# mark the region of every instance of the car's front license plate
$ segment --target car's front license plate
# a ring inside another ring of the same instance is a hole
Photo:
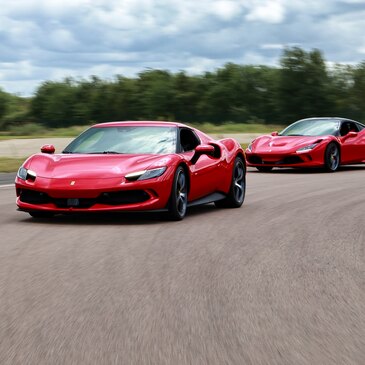
[[[67,199],[67,206],[71,207],[75,207],[79,206],[79,199],[75,198],[71,198]]]

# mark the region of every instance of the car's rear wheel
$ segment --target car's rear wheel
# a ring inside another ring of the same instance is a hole
[[[327,171],[332,172],[336,171],[339,168],[340,164],[340,150],[339,146],[335,143],[331,141],[326,148],[324,158],[324,166]]]
[[[258,171],[263,172],[270,172],[273,168],[274,167],[264,166],[258,166],[260,167],[256,167]]]
[[[185,217],[187,208],[188,188],[186,172],[182,166],[179,166],[176,171],[174,177],[173,182],[169,204],[168,210],[169,218],[176,221],[181,220]]]
[[[45,218],[51,218],[55,215],[51,212],[35,211],[33,212],[29,212],[30,215],[34,218],[40,219]]]
[[[230,208],[236,208],[240,207],[243,203],[245,197],[246,183],[246,171],[244,163],[241,157],[237,157],[235,160],[233,170],[231,184],[230,189],[225,199],[221,200],[215,202],[215,205],[219,208],[225,207]]]

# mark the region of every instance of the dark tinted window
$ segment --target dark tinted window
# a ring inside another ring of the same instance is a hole
[[[365,127],[365,126],[359,123],[356,123],[357,126],[359,131],[363,130]]]

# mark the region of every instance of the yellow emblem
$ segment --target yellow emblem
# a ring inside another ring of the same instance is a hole
[[[71,181],[70,184],[71,185],[73,186],[73,184],[74,186],[76,182],[75,181]]]

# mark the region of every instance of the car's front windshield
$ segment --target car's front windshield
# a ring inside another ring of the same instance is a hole
[[[306,120],[301,120],[294,123],[290,125],[282,131],[279,135],[282,136],[313,136],[334,135],[338,134],[339,121],[335,119],[304,119]]]
[[[93,127],[84,132],[65,148],[64,153],[97,154],[157,154],[172,153],[176,152],[176,144],[177,128],[173,127],[155,126],[109,126],[107,127]]]

